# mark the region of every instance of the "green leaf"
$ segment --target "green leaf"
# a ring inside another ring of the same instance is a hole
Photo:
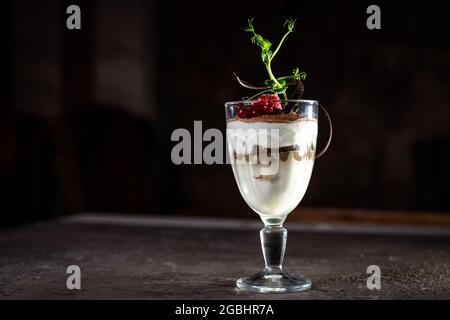
[[[253,34],[252,38],[251,39],[252,43],[256,44],[262,49],[261,56],[263,60],[264,61],[268,61],[270,58],[272,54],[270,50],[272,43],[268,40],[263,37],[259,34],[257,34],[254,28],[253,23],[253,18],[248,20],[248,24],[246,28],[244,29],[245,31]]]
[[[276,94],[282,94],[286,92],[287,88],[288,87],[284,87],[280,88],[275,88],[271,90]]]
[[[274,81],[272,80],[266,80],[265,83],[266,85],[271,87],[272,89],[276,89],[280,87],[280,86],[284,88],[285,86],[286,88],[286,81],[283,79],[278,78],[277,80],[278,84]]]

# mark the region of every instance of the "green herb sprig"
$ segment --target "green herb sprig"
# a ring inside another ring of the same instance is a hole
[[[290,17],[285,20],[285,21],[283,26],[287,28],[287,30],[279,42],[275,50],[271,51],[272,43],[261,35],[256,32],[253,23],[253,18],[248,20],[248,25],[244,30],[252,34],[251,41],[261,48],[261,59],[264,64],[269,77],[270,78],[264,82],[264,90],[246,99],[250,100],[262,94],[270,92],[277,95],[282,93],[284,100],[288,99],[286,92],[290,84],[297,83],[306,78],[306,72],[299,72],[299,68],[295,68],[292,74],[287,76],[277,77],[273,73],[271,64],[274,58],[277,54],[288,35],[294,31],[294,27],[297,20]],[[243,86],[243,82],[238,78],[238,80]],[[261,88],[259,87],[252,87],[252,89]]]

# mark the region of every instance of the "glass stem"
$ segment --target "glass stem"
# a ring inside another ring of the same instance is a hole
[[[286,245],[287,239],[287,231],[284,227],[280,226],[274,226],[269,225],[260,230],[260,234],[261,244],[265,262],[265,271],[269,273],[276,273],[282,270],[282,265],[285,252]]]

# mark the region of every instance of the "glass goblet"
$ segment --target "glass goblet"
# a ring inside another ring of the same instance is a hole
[[[250,102],[238,101],[225,103],[227,127],[227,147],[234,176],[241,194],[245,201],[262,219],[264,226],[260,232],[260,238],[265,264],[264,270],[251,276],[241,278],[236,282],[237,288],[257,292],[277,293],[298,292],[311,288],[311,281],[305,278],[293,276],[284,271],[282,265],[286,247],[287,230],[282,226],[288,214],[296,208],[302,199],[308,186],[314,165],[318,127],[318,101],[310,100],[285,100],[279,102],[283,107],[283,112],[276,114],[262,115],[251,117],[244,116],[250,114],[252,106]]]

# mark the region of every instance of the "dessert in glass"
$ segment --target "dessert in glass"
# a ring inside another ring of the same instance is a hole
[[[311,287],[311,281],[307,279],[294,277],[283,271],[282,266],[287,237],[287,230],[283,227],[283,223],[290,212],[297,207],[306,192],[312,172],[314,164],[318,126],[317,127],[318,102],[310,100],[288,100],[277,102],[284,105],[290,112],[259,116],[248,118],[240,118],[237,113],[244,108],[248,108],[251,113],[252,106],[245,107],[243,101],[225,103],[227,122],[227,145],[234,176],[241,194],[248,205],[260,216],[265,226],[260,232],[261,242],[266,266],[263,271],[252,276],[240,279],[236,282],[238,288],[261,292],[294,292],[306,290]]]
[[[281,293],[305,291],[311,287],[311,281],[305,278],[292,276],[283,270],[282,265],[286,248],[287,232],[283,225],[287,215],[297,207],[306,192],[312,173],[315,159],[322,155],[330,144],[332,132],[331,121],[325,109],[315,100],[301,100],[304,89],[302,81],[307,75],[296,67],[290,75],[277,77],[273,73],[271,64],[287,36],[293,32],[296,19],[288,18],[283,25],[288,29],[274,50],[270,41],[256,33],[253,23],[253,19],[249,19],[245,31],[252,34],[251,41],[261,48],[261,58],[269,78],[259,84],[241,80],[235,73],[238,83],[248,89],[260,91],[250,97],[244,98],[240,101],[226,102],[225,107],[227,126],[227,147],[234,176],[241,194],[247,204],[259,215],[265,226],[260,232],[260,237],[265,263],[263,271],[237,280],[236,285],[240,289],[258,292]],[[330,134],[324,150],[316,155],[316,144],[318,132],[318,112],[320,106],[329,120]],[[287,93],[290,85],[295,85],[295,91],[288,97]]]

